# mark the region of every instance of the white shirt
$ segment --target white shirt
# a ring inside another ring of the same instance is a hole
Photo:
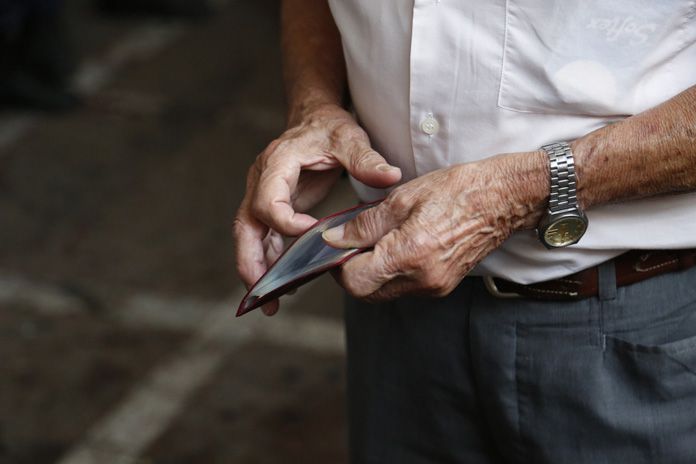
[[[655,106],[696,83],[696,4],[690,0],[486,0],[330,0],[331,9],[342,37],[352,99],[357,116],[377,151],[403,170],[404,182],[436,169],[504,153],[534,150],[546,143],[577,138],[611,122]],[[587,211],[590,226],[579,244],[563,249],[545,250],[532,230],[516,233],[475,268],[473,274],[498,276],[525,284],[560,277],[594,265],[630,249],[696,248],[696,192],[602,206]],[[381,198],[386,194],[353,182],[363,200]]]

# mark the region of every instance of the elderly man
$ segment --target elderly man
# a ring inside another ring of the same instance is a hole
[[[324,240],[337,247],[373,247],[345,264],[335,277],[352,297],[346,309],[351,457],[354,463],[696,463],[696,202],[696,8],[692,1],[498,0],[486,2],[434,0],[284,0],[282,11],[284,66],[289,106],[287,131],[269,145],[249,171],[247,193],[235,222],[239,273],[247,284],[254,282],[281,250],[281,236],[298,235],[315,221],[305,212],[322,199],[345,168],[362,200],[387,198],[346,225],[326,232]],[[276,301],[263,309],[269,316],[279,308]]]

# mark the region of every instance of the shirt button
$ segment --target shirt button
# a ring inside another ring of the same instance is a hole
[[[424,133],[431,136],[436,134],[439,130],[439,123],[432,115],[428,115],[421,123],[421,128]]]

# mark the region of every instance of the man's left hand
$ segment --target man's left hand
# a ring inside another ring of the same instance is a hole
[[[533,228],[539,220],[548,194],[548,165],[543,151],[504,155],[434,171],[398,187],[380,204],[362,213],[352,221],[324,233],[324,238],[330,245],[343,248],[374,247],[371,251],[358,255],[346,263],[335,275],[340,284],[353,296],[371,301],[381,301],[414,294],[440,297],[449,294],[479,261],[495,249],[517,229]]]

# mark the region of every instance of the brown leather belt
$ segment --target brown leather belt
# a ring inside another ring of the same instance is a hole
[[[577,300],[597,296],[599,287],[598,279],[600,266],[596,266],[562,278],[528,285],[524,285],[498,278],[485,277],[484,281],[489,292],[495,296],[505,298],[528,298],[548,300]],[[696,265],[696,248],[685,250],[660,250],[656,251],[638,250],[630,251],[614,258],[617,287],[629,285],[661,274],[688,269]]]

